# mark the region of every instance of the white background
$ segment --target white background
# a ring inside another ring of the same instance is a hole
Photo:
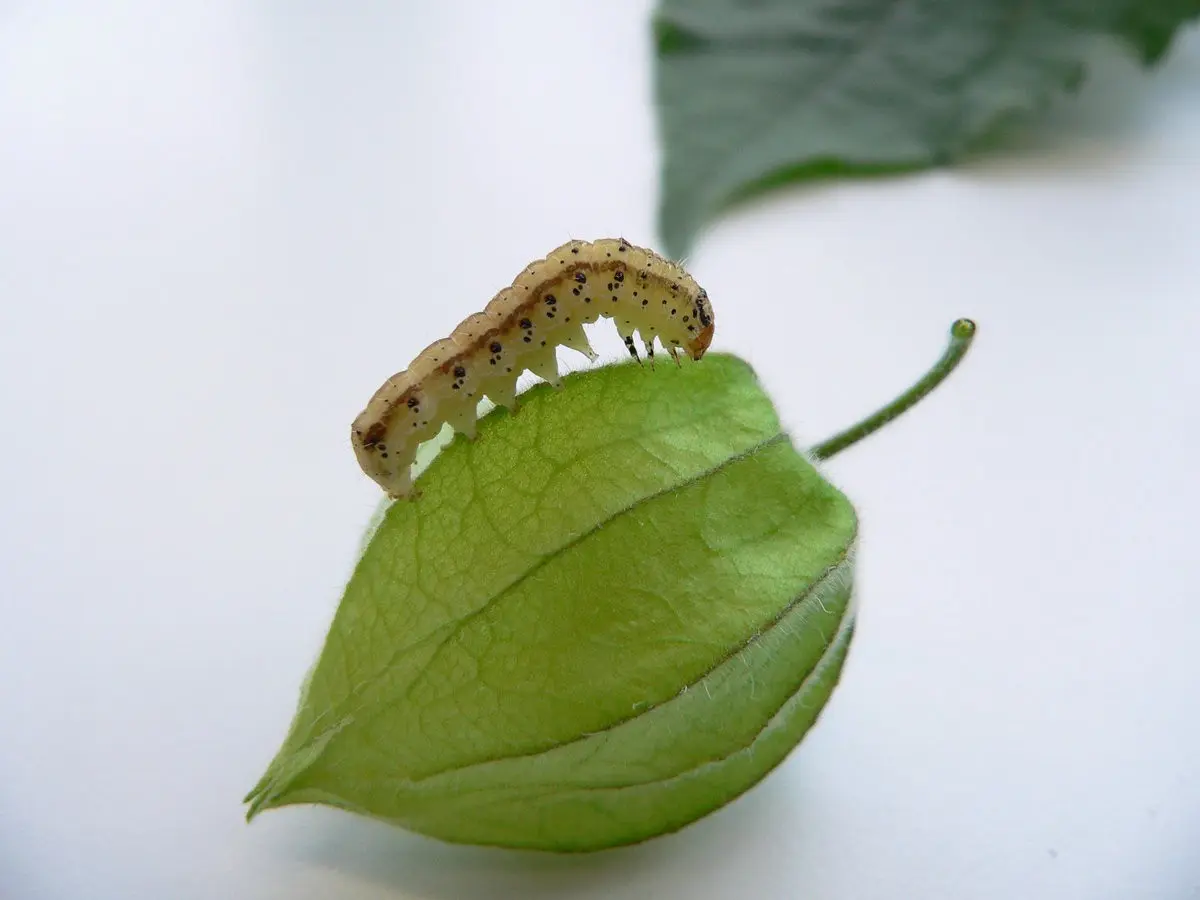
[[[240,803],[280,743],[378,494],[349,451],[347,425],[379,383],[547,250],[568,238],[618,235],[653,244],[657,161],[651,108],[647,3],[554,2],[48,4],[8,0],[0,6],[0,897],[9,898],[789,898],[1175,898],[1200,896],[1200,476],[1200,34],[1193,33],[1152,80],[1109,58],[1081,97],[1010,154],[946,173],[784,190],[729,214],[700,242],[689,264],[718,309],[717,347],[752,361],[801,442],[824,437],[901,390],[935,358],[956,315],[976,317],[981,334],[963,369],[920,409],[827,467],[861,511],[860,627],[841,688],[803,747],[754,792],[682,833],[627,850],[574,859],[449,847],[331,810],[291,807],[244,825]],[[609,359],[622,352],[610,326],[596,326],[595,342]]]

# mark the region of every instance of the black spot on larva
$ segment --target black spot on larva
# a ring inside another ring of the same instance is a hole
[[[585,297],[584,300],[585,303],[589,303],[589,305],[592,301],[592,297]]]
[[[458,382],[454,382],[451,386],[453,390],[458,390],[460,389],[460,385]]]
[[[622,242],[618,248],[619,252],[625,252],[630,245],[626,243],[622,239]],[[646,264],[649,265],[649,263]]]
[[[523,341],[526,343],[531,343],[533,339],[529,336],[527,335],[523,337]]]
[[[624,280],[625,274],[623,270],[616,270],[613,275],[614,280],[618,282],[623,282]]]
[[[614,288],[614,283],[610,281],[607,285],[607,290],[612,291]]]
[[[569,323],[571,320],[570,316],[566,317],[564,321],[565,323]]]
[[[695,326],[693,325],[688,325],[687,331],[692,332],[695,330]]]
[[[639,292],[636,290],[633,291],[633,296],[636,297],[637,297]]]
[[[672,291],[678,291],[680,286],[676,283],[672,283],[671,286]]]
[[[581,292],[580,288],[577,287],[572,289],[572,293],[576,296],[579,296]]]
[[[574,255],[579,253],[579,249],[577,248],[572,248],[571,251]]]
[[[489,358],[489,362],[492,366],[496,365],[496,360],[495,358],[491,358],[490,360]]]
[[[542,342],[541,340],[541,346],[546,346],[547,342],[543,340]]]
[[[552,306],[556,305],[556,298],[552,295],[546,295],[544,299],[545,305]]]
[[[466,368],[460,365],[454,368],[454,373],[455,377],[460,378],[464,378],[466,374]]]
[[[674,308],[673,307],[670,311],[670,316],[675,316],[677,312],[678,311]]]
[[[407,401],[407,406],[410,408],[415,408],[419,402],[417,398],[411,396]]]
[[[556,314],[552,311],[547,311],[546,313],[546,317],[550,319],[554,319]]]
[[[587,279],[586,274],[582,272],[576,272],[574,276],[575,281],[581,284],[586,283]]]
[[[380,451],[385,451],[388,449],[387,448],[386,444],[381,443],[377,446]]]
[[[682,317],[682,321],[686,323],[687,322],[689,321],[689,316],[685,315]]]
[[[532,321],[528,318],[522,318],[518,324],[521,329],[529,330],[533,327]]]
[[[381,452],[381,456],[384,460],[388,458],[388,453],[386,452]]]
[[[614,303],[618,302],[618,296],[614,295],[611,298]]]
[[[497,354],[501,353],[502,349],[502,345],[498,342],[492,342],[489,347],[489,349],[492,353]]]
[[[643,307],[647,306],[649,302],[648,299],[644,299],[640,302]]]

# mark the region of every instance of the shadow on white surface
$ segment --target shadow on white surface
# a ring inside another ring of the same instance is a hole
[[[771,853],[779,823],[797,818],[786,807],[804,804],[804,791],[785,770],[778,770],[756,788],[723,809],[675,833],[632,846],[585,854],[557,854],[452,845],[426,838],[383,823],[325,808],[299,807],[268,813],[292,821],[275,829],[263,851],[281,858],[285,865],[337,870],[352,880],[365,880],[409,896],[440,900],[467,900],[480,897],[537,900],[555,897],[646,897],[656,895],[654,885],[674,896],[721,897],[730,895],[720,873],[757,867],[763,873],[762,882],[770,881]],[[787,866],[778,866],[779,876],[786,878]],[[802,841],[803,835],[792,834],[789,839]]]

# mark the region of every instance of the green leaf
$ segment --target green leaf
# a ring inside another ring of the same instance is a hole
[[[454,440],[419,479],[420,499],[390,506],[352,576],[283,747],[249,797],[249,815],[290,804],[322,803],[369,815],[445,840],[556,850],[587,850],[637,841],[681,827],[741,794],[783,759],[814,722],[837,682],[854,627],[850,601],[856,519],[852,506],[791,444],[748,365],[733,357],[710,353],[701,363],[648,369],[628,363],[568,376],[561,391],[541,386],[526,393],[517,415],[496,410],[482,420],[477,441]]]
[[[1080,84],[1085,62],[1098,34],[1114,34],[1129,42],[1148,63],[1159,59],[1180,24],[1200,13],[1197,0],[796,0],[661,0],[656,17],[656,95],[664,153],[660,229],[668,251],[677,257],[685,254],[699,228],[727,204],[781,182],[844,173],[889,173],[949,163],[1045,105],[1057,94]]]
[[[1154,64],[1164,57],[1177,30],[1183,23],[1200,16],[1200,0],[1152,0],[1145,2],[1130,0],[1117,13],[1111,29],[1113,33],[1127,41],[1140,56],[1144,64]]]

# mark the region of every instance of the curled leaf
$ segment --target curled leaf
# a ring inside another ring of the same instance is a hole
[[[419,481],[420,500],[392,504],[371,538],[345,593],[284,745],[249,797],[250,814],[295,803],[326,803],[452,841],[559,850],[588,850],[637,841],[683,826],[742,793],[782,760],[812,725],[837,682],[853,629],[850,601],[856,519],[850,503],[791,444],[749,367],[734,357],[711,353],[701,364],[651,369],[627,364],[571,375],[559,392],[544,386],[528,392],[515,416],[498,409],[483,419],[476,442],[457,440],[439,454]]]

